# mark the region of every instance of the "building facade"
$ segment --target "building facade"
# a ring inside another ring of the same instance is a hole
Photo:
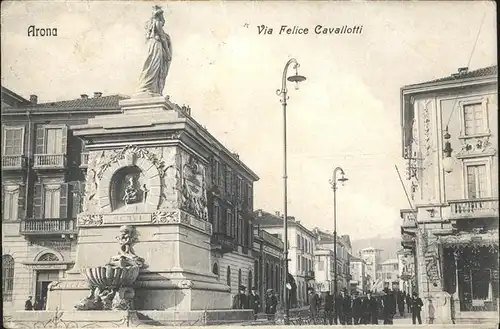
[[[370,288],[368,284],[369,282],[369,278],[366,272],[366,265],[363,259],[351,256],[350,261],[350,273],[351,277],[350,284],[350,292],[366,293]]]
[[[382,250],[370,247],[359,250],[359,254],[360,258],[364,260],[366,265],[366,272],[370,279],[370,286],[373,287],[378,284],[381,280],[381,270],[380,272],[381,254]]]
[[[37,96],[33,95],[27,100],[2,86],[2,208],[2,261],[4,314],[24,308],[24,303],[29,295],[41,301],[46,296],[49,283],[61,278],[74,264],[78,234],[77,214],[81,212],[88,158],[84,143],[72,134],[71,126],[87,124],[88,120],[96,116],[121,112],[118,102],[129,97],[121,95],[104,96],[98,91],[91,97],[84,95],[77,99],[65,101],[39,103]],[[251,284],[260,278],[254,269],[255,265],[254,258],[261,255],[260,247],[254,249],[253,206],[253,184],[258,178],[239,158],[237,154],[230,152],[207,131],[197,124],[200,134],[208,141],[210,168],[207,178],[207,196],[208,220],[212,223],[211,253],[212,269],[222,283],[228,284],[235,295],[239,284]],[[267,246],[264,251],[273,254],[270,241],[258,242]],[[192,120],[189,107],[179,108]]]
[[[296,288],[296,292],[290,302],[292,307],[307,305],[307,287],[315,287],[314,256],[315,241],[313,233],[302,225],[300,221],[295,220],[293,216],[288,216],[288,255],[289,261],[288,266],[289,272],[293,277]],[[283,239],[283,216],[278,212],[272,214],[259,209],[255,213],[255,217],[256,221],[261,228],[281,240]]]
[[[415,277],[414,258],[413,254],[410,250],[402,249],[397,252],[398,260],[398,266],[399,288],[401,291],[411,295],[414,291],[418,291],[415,288]]]
[[[384,288],[386,287],[393,290],[399,289],[399,263],[398,259],[389,259],[380,263],[380,268],[381,274],[381,278],[384,283]]]
[[[408,162],[407,172],[414,209],[410,212],[415,221],[410,228],[405,222],[402,239],[412,245],[415,254],[418,291],[425,300],[424,314],[428,317],[428,300],[434,300],[432,305],[447,305],[436,312],[445,321],[465,321],[470,318],[482,318],[493,317],[498,322],[499,289],[498,284],[498,124],[497,67],[493,66],[472,71],[467,68],[462,68],[452,75],[432,81],[406,86],[401,89],[403,148],[403,156]]]
[[[315,236],[315,243],[316,247],[315,252],[315,258],[317,262],[324,261],[325,266],[318,264],[317,269],[321,267],[325,269],[324,271],[327,281],[322,286],[329,286],[333,294],[334,289],[334,275],[333,264],[329,266],[329,271],[326,271],[326,264],[331,263],[329,262],[335,263],[334,252],[333,254],[334,246],[334,237],[331,233],[315,228],[313,232]],[[337,291],[339,292],[344,288],[349,290],[351,278],[350,269],[350,261],[352,250],[349,235],[342,235],[337,238],[336,260],[337,262]]]

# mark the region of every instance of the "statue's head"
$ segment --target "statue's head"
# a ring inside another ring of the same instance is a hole
[[[153,7],[153,18],[157,18],[161,20],[162,21],[164,21],[164,17],[163,15],[164,11],[163,10],[160,6],[156,5],[154,6]]]
[[[124,226],[121,226],[119,230],[120,230],[120,233],[125,233],[129,234],[131,233],[133,229],[132,227],[127,225],[122,225]]]

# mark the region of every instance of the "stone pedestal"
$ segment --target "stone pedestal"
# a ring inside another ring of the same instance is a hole
[[[207,133],[191,118],[186,110],[170,102],[167,97],[148,97],[121,101],[123,113],[98,117],[90,120],[87,125],[73,127],[74,134],[85,141],[89,156],[83,212],[78,215],[79,232],[75,265],[73,270],[66,273],[65,279],[51,285],[47,302],[48,309],[69,310],[90,292],[81,270],[85,268],[102,266],[121,249],[117,241],[119,227],[125,225],[133,227],[138,236],[133,240],[132,252],[143,259],[145,264],[133,286],[135,295],[133,305],[136,310],[164,310],[187,311],[210,309],[230,309],[230,287],[219,282],[211,270],[211,225],[208,221],[206,188],[208,155],[208,142],[202,135]]]
[[[433,324],[452,324],[452,317],[451,300],[452,296],[446,292],[440,291],[442,292],[433,292],[432,297],[426,302],[427,310],[426,314],[430,318],[430,308],[433,307],[434,309],[434,319]]]

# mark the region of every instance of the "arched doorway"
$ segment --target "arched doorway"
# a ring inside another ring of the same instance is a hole
[[[35,309],[44,310],[46,305],[46,300],[48,292],[48,287],[51,282],[59,280],[59,270],[36,270],[36,279],[35,302],[39,305],[35,305]],[[40,264],[47,263],[59,262],[61,260],[53,253],[47,252],[38,258],[37,262],[42,263]]]

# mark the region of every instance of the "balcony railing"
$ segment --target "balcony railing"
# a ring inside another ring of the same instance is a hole
[[[77,225],[75,219],[29,219],[27,220],[22,220],[20,224],[20,233],[23,235],[55,235],[68,234],[68,235],[77,233]]]
[[[499,213],[499,202],[498,198],[482,198],[478,199],[474,199],[454,200],[447,201],[450,205],[451,209],[451,215],[452,219],[465,218],[492,217],[498,217]]]
[[[6,170],[11,169],[11,170],[16,169],[20,169],[22,168],[24,163],[24,159],[23,155],[3,155],[2,158],[2,169]]]
[[[64,154],[35,154],[34,168],[42,169],[55,169],[64,168],[65,166],[65,158],[66,158]]]
[[[80,163],[80,167],[82,168],[86,168],[88,167],[89,157],[89,153],[87,152],[83,152],[82,154],[81,152]]]

